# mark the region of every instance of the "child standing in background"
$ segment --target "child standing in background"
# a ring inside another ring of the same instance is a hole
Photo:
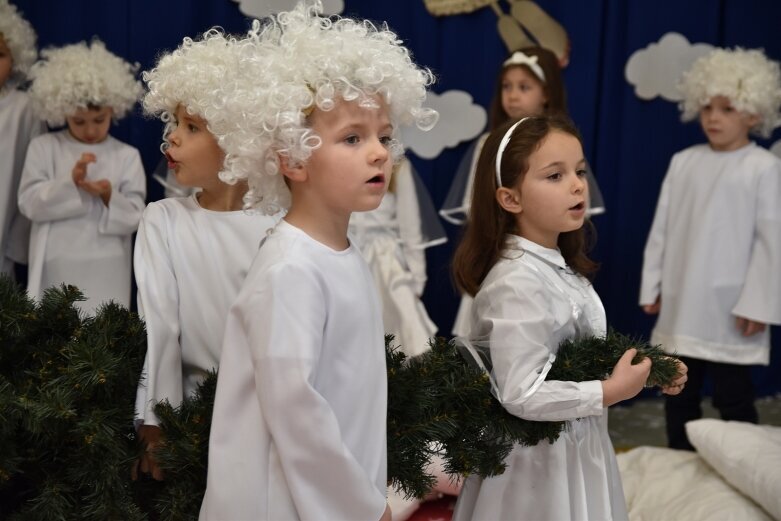
[[[713,386],[713,403],[723,419],[758,423],[749,366],[769,364],[770,332],[767,324],[781,324],[781,160],[748,139],[751,132],[767,138],[781,119],[781,75],[778,63],[769,60],[760,50],[717,49],[696,61],[681,80],[683,120],[698,118],[709,143],[692,146],[674,155],[662,185],[654,220],[646,243],[639,303],[647,314],[660,314],[650,341],[678,354],[689,368],[689,384],[682,394],[666,398],[665,409],[669,447],[693,450],[685,431],[685,422],[702,417],[701,392],[704,376],[709,373]]]
[[[289,212],[264,241],[227,319],[210,436],[207,488],[200,514],[201,520],[258,519],[391,520],[386,501],[386,442],[387,384],[381,310],[372,276],[358,249],[347,240],[351,212],[377,209],[390,179],[393,162],[401,158],[404,149],[394,140],[400,123],[435,124],[437,114],[420,108],[433,75],[417,67],[394,33],[363,20],[321,18],[322,4],[316,2],[256,23],[249,36],[258,45],[250,67],[257,78],[245,101],[262,164],[250,175],[248,198],[266,211],[289,206]]]
[[[490,109],[490,126],[492,130],[509,121],[531,116],[550,115],[566,115],[566,93],[559,63],[555,55],[549,50],[539,47],[529,47],[513,52],[503,64],[496,82]],[[460,164],[440,214],[451,223],[460,225],[467,221],[478,158],[488,133],[476,140]],[[586,177],[589,187],[589,198],[587,202],[587,216],[605,212],[603,200],[594,176],[586,163]],[[465,295],[462,299],[453,328],[453,334],[461,336],[468,334],[471,298]]]
[[[30,240],[28,293],[38,299],[46,288],[63,283],[72,284],[82,290],[87,300],[78,304],[85,311],[94,311],[103,301],[112,300],[124,306],[130,305],[131,267],[131,236],[136,231],[145,203],[146,181],[138,150],[113,138],[109,133],[111,123],[124,117],[136,102],[143,88],[134,76],[135,68],[107,50],[102,42],[94,40],[89,44],[84,42],[42,52],[43,59],[33,66],[30,73],[33,82],[30,92],[36,112],[52,126],[66,125],[65,129],[39,136],[30,143],[19,188],[19,210],[33,222]]]
[[[153,406],[166,399],[174,408],[201,383],[210,370],[217,368],[227,313],[241,286],[262,239],[278,218],[243,210],[243,199],[248,189],[246,179],[255,166],[244,160],[244,144],[254,137],[243,132],[242,121],[247,115],[236,87],[241,83],[248,92],[256,79],[246,74],[242,47],[250,45],[212,29],[196,42],[187,37],[178,49],[161,57],[155,68],[142,75],[150,90],[142,100],[146,113],[160,116],[165,123],[163,151],[179,186],[201,189],[193,195],[163,199],[147,206],[140,224],[136,242],[134,267],[138,290],[138,312],[145,321],[148,339],[144,373],[137,394],[138,433],[147,450],[140,461],[140,471],[151,473],[155,479],[163,479],[151,451],[160,441],[160,430]]]
[[[373,274],[380,296],[383,313],[383,322],[386,334],[393,334],[395,343],[409,356],[415,356],[427,350],[429,340],[436,332],[437,328],[430,318],[421,300],[427,278],[426,267],[426,249],[444,243],[447,239],[427,192],[408,159],[404,157],[395,167],[388,190],[377,210],[353,213],[350,220],[350,235],[362,253]]]
[[[566,421],[566,425],[555,443],[542,442],[534,446],[515,445],[505,461],[507,468],[500,476],[485,478],[473,475],[466,478],[454,512],[453,521],[513,519],[553,520],[584,519],[628,519],[614,451],[608,434],[606,408],[636,395],[644,386],[650,371],[650,359],[631,365],[636,349],[626,351],[606,380],[579,382],[545,380],[562,340],[606,335],[605,310],[589,279],[597,267],[586,255],[588,188],[582,147],[577,131],[566,118],[542,116],[505,123],[488,136],[478,163],[468,224],[453,261],[454,277],[461,291],[474,296],[469,337],[458,339],[479,360],[489,360],[490,375],[496,399],[513,415],[532,421]],[[682,375],[667,392],[679,392],[686,378]]]
[[[35,117],[27,94],[18,89],[37,57],[36,34],[32,27],[7,0],[0,0],[0,159],[0,254],[0,274],[14,275],[14,262],[26,264],[27,260],[30,228],[30,222],[18,212],[17,191],[28,146],[32,139],[46,130],[42,121]]]

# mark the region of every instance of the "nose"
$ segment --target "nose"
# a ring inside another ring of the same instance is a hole
[[[575,179],[572,186],[573,192],[578,194],[584,192],[587,186],[587,181],[585,176],[575,175]]]
[[[165,137],[170,146],[171,145],[179,146],[181,142],[179,134],[179,126],[177,126]]]
[[[370,160],[372,164],[377,163],[383,163],[388,160],[389,154],[389,150],[387,145],[382,143],[378,137],[373,143],[370,152]]]

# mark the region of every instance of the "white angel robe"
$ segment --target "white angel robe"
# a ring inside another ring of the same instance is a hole
[[[606,331],[604,307],[590,283],[570,270],[558,250],[548,249],[518,236],[508,236],[508,249],[488,274],[474,300],[470,339],[459,339],[471,352],[487,350],[492,366],[491,378],[497,398],[510,413],[524,419],[540,421],[566,421],[565,428],[555,443],[542,442],[532,447],[515,446],[506,460],[507,468],[503,474],[485,480],[474,474],[466,479],[454,512],[453,521],[515,519],[547,521],[583,520],[587,521],[628,519],[617,463],[607,428],[607,411],[604,407],[601,382],[545,381],[561,341],[587,335],[604,335]]]
[[[309,520],[372,521],[380,519],[386,506],[386,430],[387,382],[381,313],[372,274],[355,246],[340,251],[332,250],[282,219],[262,244],[229,315],[226,325],[210,437],[207,487],[200,514],[200,520]]]
[[[463,225],[467,220],[471,203],[474,181],[478,160],[489,133],[484,133],[469,147],[457,170],[447,196],[440,213],[443,219],[455,225]],[[586,163],[586,178],[588,183],[589,197],[587,215],[591,216],[605,213],[605,206],[603,197],[590,166]],[[463,295],[452,328],[453,335],[460,336],[468,336],[471,313],[472,298],[468,295]]]
[[[25,92],[9,88],[0,89],[0,272],[13,276],[13,262],[27,264],[30,227],[30,221],[18,212],[17,196],[18,188],[28,146],[31,140],[46,131],[45,124],[34,116],[29,98]]]
[[[134,268],[138,291],[138,311],[146,323],[147,345],[144,375],[139,383],[137,395],[137,419],[146,424],[159,425],[152,408],[158,401],[167,400],[176,408],[184,397],[194,392],[210,370],[218,366],[223,334],[228,311],[239,291],[262,239],[279,218],[242,211],[213,211],[200,207],[196,194],[188,197],[163,199],[147,206],[138,229],[134,255]]]
[[[414,356],[428,350],[428,340],[438,331],[420,299],[427,279],[425,249],[446,242],[444,231],[437,221],[426,223],[422,222],[424,214],[430,219],[437,219],[433,210],[427,214],[420,207],[427,202],[427,194],[421,192],[426,187],[418,186],[409,162],[406,158],[394,176],[395,189],[385,195],[379,207],[373,211],[353,213],[350,220],[350,235],[364,256],[375,279],[382,306],[385,333],[394,335],[395,341],[408,356]]]
[[[650,341],[680,355],[717,362],[749,365],[769,363],[770,330],[745,338],[736,327],[736,316],[768,324],[781,324],[781,160],[766,150],[751,143],[737,150],[726,152],[714,151],[706,144],[691,147],[674,155],[663,183],[654,219],[645,248],[640,297],[640,305],[653,304],[661,295],[661,310]]]
[[[145,205],[146,179],[138,150],[109,136],[102,142],[93,145],[79,142],[66,130],[41,135],[30,143],[19,189],[19,206],[22,213],[32,221],[29,255],[28,294],[38,299],[46,288],[64,283],[76,285],[88,300],[78,304],[83,311],[92,312],[103,302],[111,300],[125,306],[130,304],[131,280],[131,236],[136,230]],[[77,188],[72,178],[72,168],[85,152],[96,154],[97,161],[87,166],[87,180],[108,179],[112,185],[112,194],[107,208],[101,199]]]

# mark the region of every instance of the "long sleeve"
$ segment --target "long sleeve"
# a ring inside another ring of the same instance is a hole
[[[171,263],[163,210],[154,204],[145,211],[138,230],[134,255],[134,267],[138,291],[138,314],[145,320],[147,333],[147,350],[144,371],[137,393],[137,417],[146,424],[157,425],[158,421],[152,410],[155,403],[166,399],[175,407],[183,400],[182,367],[182,353],[180,344],[179,301],[176,278]]]
[[[774,161],[773,166],[761,174],[758,180],[755,229],[750,258],[745,280],[737,303],[733,309],[733,314],[763,323],[780,325],[781,319],[781,162]]]
[[[99,229],[100,233],[116,235],[130,235],[136,231],[144,209],[146,192],[146,179],[138,151],[134,149],[128,155],[122,166],[123,171],[118,186],[113,186],[111,198],[108,206],[102,213]]]
[[[675,157],[673,159],[662,186],[658,201],[654,218],[645,247],[641,281],[639,305],[650,305],[655,303],[656,299],[660,296],[665,243],[666,239],[670,192],[670,177],[675,165]]]
[[[55,167],[53,163],[54,157],[46,148],[45,136],[41,136],[31,142],[27,153],[19,188],[19,208],[21,213],[32,221],[38,223],[67,219],[84,215],[89,211],[91,196],[78,189],[70,177],[54,178]]]
[[[272,268],[262,285],[254,292],[241,320],[251,346],[258,400],[297,512],[300,519],[376,520],[380,518],[385,508],[385,498],[345,444],[338,421],[321,387],[329,385],[318,372],[325,323],[327,319],[323,287],[311,271],[298,265],[284,264]]]
[[[569,304],[557,310],[550,297],[551,289],[542,282],[536,273],[530,270],[516,270],[503,280],[494,283],[485,292],[482,288],[475,301],[476,313],[481,322],[480,331],[487,331],[491,362],[499,394],[498,399],[510,414],[526,419],[540,421],[571,420],[586,416],[599,416],[603,413],[601,381],[576,382],[562,381],[544,381],[555,358],[556,346],[552,345],[557,337],[554,333],[556,316],[567,316],[571,311]]]

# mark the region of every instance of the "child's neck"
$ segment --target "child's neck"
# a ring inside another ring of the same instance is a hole
[[[349,222],[349,215],[345,218],[329,216],[328,218],[324,218],[313,212],[302,209],[302,206],[297,206],[293,203],[283,220],[303,231],[312,238],[334,250],[341,251],[349,247],[349,241],[347,238],[347,233]]]
[[[243,206],[243,197],[247,191],[247,185],[243,181],[233,185],[224,184],[217,189],[212,189],[204,188],[197,195],[199,205],[203,208],[208,210],[222,212],[242,210]]]

